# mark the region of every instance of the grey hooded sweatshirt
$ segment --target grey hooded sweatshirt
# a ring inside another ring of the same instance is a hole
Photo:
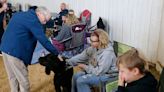
[[[98,49],[91,47],[90,47],[86,49],[80,54],[77,55],[73,57],[68,60],[68,64],[73,65],[71,66],[75,66],[79,63],[84,63],[88,65],[85,67],[85,71],[89,74],[101,75],[108,74],[108,73],[112,74],[112,72],[116,73],[117,69],[118,70],[116,66],[116,57],[114,52],[113,47],[112,45],[108,45],[108,47],[104,49]]]

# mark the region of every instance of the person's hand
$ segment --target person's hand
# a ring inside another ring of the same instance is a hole
[[[58,57],[60,61],[64,61],[61,55],[59,53]]]
[[[77,66],[82,69],[83,69],[87,66],[84,64],[78,64]]]
[[[65,59],[65,60],[67,63],[69,59]]]
[[[118,85],[120,86],[124,86],[125,80],[124,76],[120,73],[119,72],[119,76]]]
[[[5,12],[8,8],[7,3],[4,3],[2,7],[2,8]]]

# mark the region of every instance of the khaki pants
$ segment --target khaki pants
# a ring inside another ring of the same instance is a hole
[[[9,82],[10,84],[11,92],[29,92],[30,87],[29,87],[28,72],[27,68],[23,62],[23,61],[17,58],[7,54],[3,52],[2,52],[4,64],[6,69],[6,71],[8,75]]]

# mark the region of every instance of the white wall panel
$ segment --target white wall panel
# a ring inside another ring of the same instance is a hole
[[[160,33],[159,43],[158,54],[158,60],[164,67],[164,7],[163,5],[162,16],[161,28]]]
[[[154,52],[157,52],[158,47],[159,35],[161,23],[161,19],[163,6],[163,0],[153,0],[152,4],[152,8],[151,17],[150,16],[151,20],[150,23],[149,32],[148,37],[149,35],[148,41],[147,54],[148,58],[152,59],[151,60],[151,61],[155,61],[157,58],[157,53]]]
[[[81,12],[85,9],[89,9],[92,13],[92,25],[96,24],[97,21],[99,16],[100,16],[107,22],[108,26],[107,31],[111,33],[110,34],[113,40],[138,48],[147,59],[151,61],[155,61],[157,58],[157,52],[159,36],[161,19],[162,12],[163,0],[13,0],[9,0],[13,3],[19,2],[23,4],[28,3],[34,5],[40,5],[45,6],[53,12],[59,12],[59,9],[60,3],[65,2],[68,4],[69,8],[75,10],[76,15],[79,16]]]

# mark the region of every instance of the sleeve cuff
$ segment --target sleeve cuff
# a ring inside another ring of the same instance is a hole
[[[126,87],[120,86],[118,86],[118,91],[120,92],[124,92],[125,88]]]

